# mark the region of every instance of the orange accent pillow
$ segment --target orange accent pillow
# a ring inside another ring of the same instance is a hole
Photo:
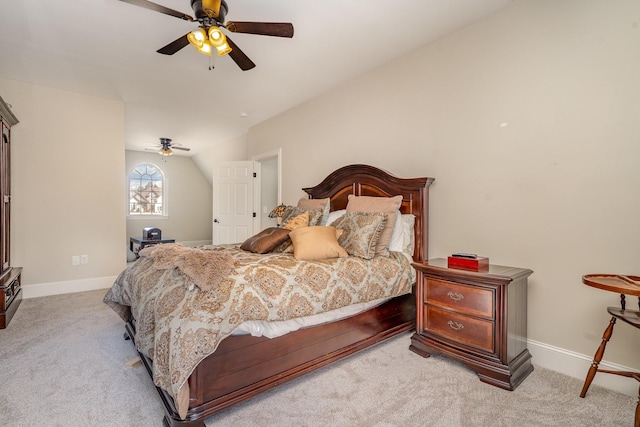
[[[289,230],[293,230],[302,227],[307,227],[309,223],[309,212],[305,210],[305,212],[288,220],[282,227],[283,228]]]
[[[311,261],[342,257],[348,257],[347,252],[340,246],[336,237],[336,228],[329,226],[311,226],[309,227],[302,227],[291,231],[289,235],[293,244],[294,254],[294,259]]]

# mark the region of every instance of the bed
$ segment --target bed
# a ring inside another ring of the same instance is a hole
[[[205,418],[238,403],[362,350],[414,327],[415,317],[415,295],[410,292],[386,300],[386,302],[339,320],[299,329],[276,338],[258,337],[250,335],[232,335],[221,340],[213,353],[200,360],[190,373],[184,388],[186,395],[176,399],[164,387],[156,387],[165,408],[164,424],[169,427],[203,427]],[[311,199],[329,199],[330,211],[340,211],[347,207],[349,196],[372,196],[390,198],[401,194],[400,213],[415,216],[412,261],[419,262],[427,259],[428,227],[428,189],[434,179],[425,177],[408,179],[395,177],[384,171],[368,165],[349,165],[332,172],[318,185],[303,189]],[[134,318],[132,308],[126,318],[125,336],[135,341],[139,319]],[[153,359],[139,351],[141,359],[150,375],[154,375]]]

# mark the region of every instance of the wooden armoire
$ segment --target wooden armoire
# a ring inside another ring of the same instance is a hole
[[[11,128],[19,122],[3,99],[0,96],[0,122],[2,137],[2,143],[0,147],[0,329],[6,328],[19,306],[22,299],[21,278],[22,267],[11,267],[10,252],[11,246],[10,242],[11,198]]]

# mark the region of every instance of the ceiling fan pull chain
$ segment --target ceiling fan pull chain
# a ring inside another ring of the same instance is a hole
[[[211,57],[209,57],[209,70],[211,71],[215,68],[213,64],[213,58]]]

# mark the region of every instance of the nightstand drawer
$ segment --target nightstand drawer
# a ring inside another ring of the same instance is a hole
[[[474,318],[461,314],[441,309],[430,305],[426,305],[425,329],[429,331],[462,344],[468,345],[491,353],[495,352],[494,343],[494,323],[490,321]]]
[[[495,313],[494,304],[495,299],[494,292],[490,289],[486,289],[475,286],[470,286],[432,279],[427,279],[427,283],[424,302],[441,307],[446,308],[462,313],[482,317],[487,319],[494,320]]]

